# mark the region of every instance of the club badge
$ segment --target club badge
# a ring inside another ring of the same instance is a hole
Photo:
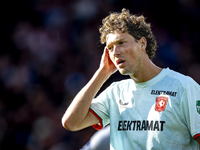
[[[164,111],[167,105],[168,99],[169,99],[168,95],[162,94],[156,98],[155,110],[159,112],[160,112]]]

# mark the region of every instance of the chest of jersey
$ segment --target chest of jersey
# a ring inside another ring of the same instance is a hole
[[[114,116],[119,119],[119,129],[126,130],[124,129],[130,130],[130,128],[134,129],[135,130],[163,130],[165,123],[169,120],[170,122],[177,119],[177,118],[181,118],[179,115],[180,108],[179,99],[177,94],[178,92],[177,91],[163,90],[158,90],[148,89],[148,88],[143,90],[137,91],[127,92],[123,91],[122,93],[117,96],[116,96],[114,100],[116,105],[109,106],[111,107],[115,107],[112,109],[116,109]]]
[[[132,91],[131,93],[123,92],[116,97],[115,98],[115,105],[110,105],[111,109],[110,114],[110,120],[112,128],[115,130],[115,136],[122,136],[124,135],[129,137],[133,143],[138,141],[138,139],[142,139],[149,142],[146,144],[150,147],[157,144],[159,145],[160,140],[165,139],[166,142],[171,142],[171,137],[174,133],[174,138],[178,139],[185,135],[189,135],[188,133],[188,129],[184,122],[180,113],[180,106],[178,94],[177,95],[178,91],[172,91],[164,89],[164,90],[145,89],[141,91]],[[177,138],[175,135],[182,133]]]

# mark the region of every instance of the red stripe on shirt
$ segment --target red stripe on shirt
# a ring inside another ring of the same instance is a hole
[[[195,138],[200,137],[200,133],[199,133],[195,135],[194,134],[193,139],[197,139]]]
[[[101,130],[103,128],[102,121],[102,120],[90,107],[89,111],[95,116],[96,116],[100,123],[100,124],[101,125],[97,124],[91,126],[97,130]]]

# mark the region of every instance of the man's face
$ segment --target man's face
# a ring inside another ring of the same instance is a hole
[[[135,75],[141,68],[143,64],[143,61],[146,56],[145,57],[146,53],[145,50],[143,47],[141,40],[139,40],[136,42],[135,38],[128,33],[127,32],[123,33],[119,30],[115,30],[117,31],[111,33],[107,35],[106,44],[106,46],[109,52],[110,58],[117,68],[121,74],[126,75],[135,76]]]

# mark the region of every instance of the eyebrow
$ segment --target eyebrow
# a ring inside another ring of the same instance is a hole
[[[109,44],[109,45],[106,45],[106,47],[108,47],[113,44],[115,44],[121,41],[125,40],[125,38],[121,38],[123,39],[117,39]]]

